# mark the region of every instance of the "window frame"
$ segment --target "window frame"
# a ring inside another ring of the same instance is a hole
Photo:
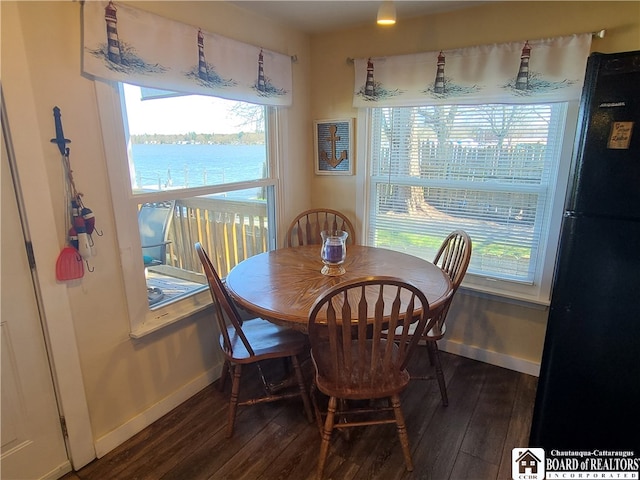
[[[550,213],[548,223],[541,236],[545,241],[539,257],[533,284],[528,284],[515,281],[490,278],[481,275],[467,274],[461,286],[462,290],[471,294],[536,308],[546,308],[550,303],[551,290],[560,234],[560,229],[568,185],[571,161],[577,124],[579,104],[578,99],[567,103],[560,148],[559,163],[554,184],[549,185],[552,192],[549,205]],[[368,242],[371,228],[369,217],[372,206],[371,187],[373,128],[373,108],[363,108],[358,110],[357,126],[357,155],[359,167],[356,174],[358,203],[355,214],[362,220],[362,237],[364,242]]]
[[[157,200],[156,193],[132,195],[127,150],[127,135],[123,117],[124,99],[119,82],[94,82],[103,138],[106,163],[114,212],[114,216],[130,327],[130,337],[140,338],[194,315],[211,305],[212,301],[208,288],[175,301],[150,309],[147,299],[144,267],[137,216],[139,203]],[[269,199],[273,205],[273,209],[268,209],[269,223],[275,227],[269,229],[269,249],[274,249],[277,243],[276,230],[280,192],[279,172],[277,154],[281,149],[278,127],[281,122],[279,117],[285,114],[282,109],[267,106],[266,117],[267,158],[269,164],[269,178],[235,183],[237,189],[263,187],[272,192]],[[220,191],[228,191],[228,184],[210,187],[194,188],[188,190],[189,197]],[[168,192],[165,199],[179,199],[184,197],[185,189]]]

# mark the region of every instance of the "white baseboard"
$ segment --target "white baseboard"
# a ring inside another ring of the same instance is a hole
[[[490,351],[456,342],[441,339],[438,343],[438,348],[443,351],[454,354],[491,364],[538,377],[540,369],[540,364],[519,358],[495,352]]]
[[[73,470],[70,462],[71,461],[67,460],[61,464],[44,475],[40,480],[55,480],[59,479],[66,474]]]
[[[101,458],[112,450],[126,441],[191,397],[215,381],[219,376],[221,364],[215,366],[167,397],[163,399],[116,429],[101,437],[95,441],[95,449],[97,457]]]

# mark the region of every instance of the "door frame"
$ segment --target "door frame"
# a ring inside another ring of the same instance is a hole
[[[37,294],[41,300],[45,342],[50,353],[55,388],[61,412],[65,418],[68,436],[67,443],[69,458],[74,469],[78,469],[92,461],[96,456],[78,349],[66,284],[58,283],[55,277],[55,268],[46,268],[58,256],[60,247],[57,241],[51,241],[52,233],[57,231],[45,161],[40,142],[33,140],[47,137],[39,130],[33,87],[29,76],[9,75],[2,79],[0,87],[3,134],[7,134],[6,138],[8,154],[14,158],[17,172],[17,192],[21,197],[33,244],[33,253],[36,265],[41,267],[35,271]],[[3,32],[3,38],[12,38],[12,68],[25,72],[29,70],[20,22],[2,22],[10,32]],[[2,6],[3,12],[7,9],[17,9],[9,16],[20,18],[16,5],[10,3]],[[13,131],[7,130],[10,122]]]

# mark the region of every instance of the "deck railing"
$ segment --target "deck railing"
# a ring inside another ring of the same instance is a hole
[[[176,201],[175,214],[169,230],[168,265],[191,272],[202,272],[201,264],[194,248],[194,243],[199,242],[203,245],[219,275],[223,278],[238,263],[251,256],[268,250],[268,227],[266,202],[220,198],[194,198]]]

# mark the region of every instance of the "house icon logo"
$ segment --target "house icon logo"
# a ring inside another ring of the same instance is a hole
[[[514,448],[512,451],[512,476],[513,480],[544,480],[545,476],[545,453],[543,448]]]

